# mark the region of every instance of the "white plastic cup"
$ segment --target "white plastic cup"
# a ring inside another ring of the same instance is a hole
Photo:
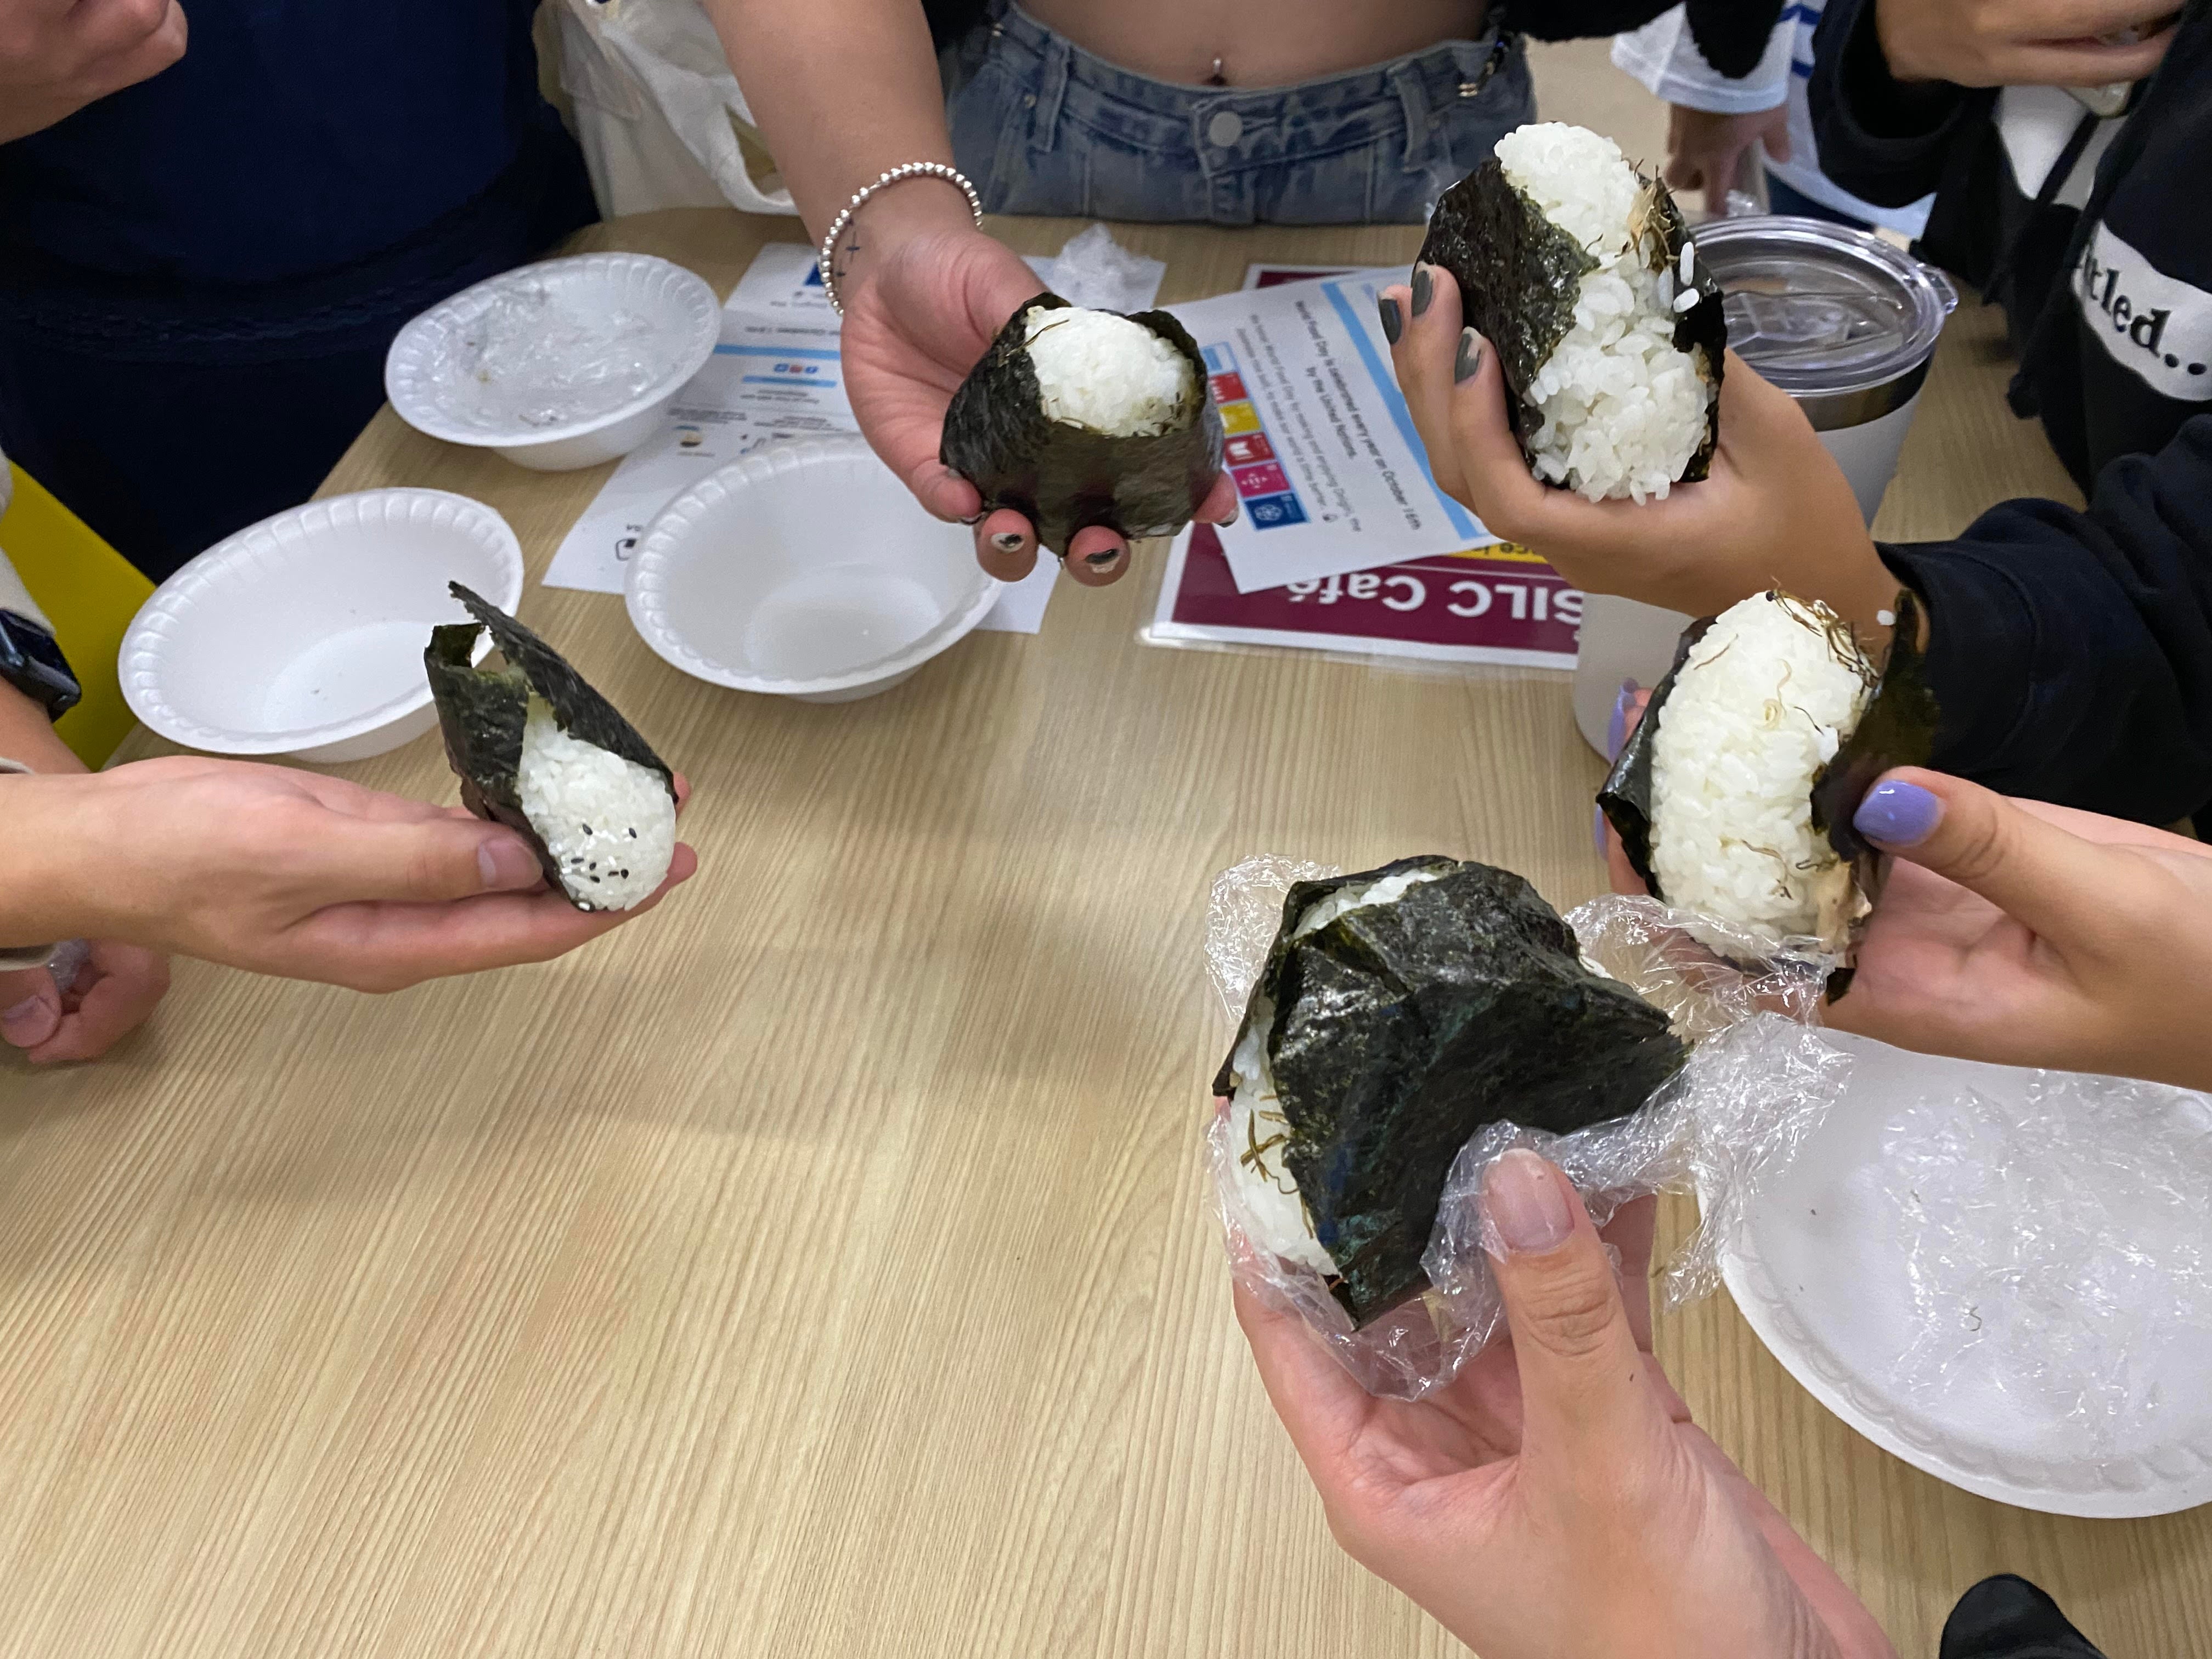
[[[1943,324],[1958,302],[1948,280],[1878,236],[1820,221],[1779,216],[1753,216],[1710,222],[1694,232],[1699,256],[1727,289],[1730,342],[1759,373],[1791,394],[1846,476],[1865,521],[1870,526],[1897,467]],[[1584,600],[1574,693],[1577,726],[1591,746],[1605,756],[1610,715],[1624,680],[1652,686],[1670,665],[1686,616],[1619,597],[1590,593]]]

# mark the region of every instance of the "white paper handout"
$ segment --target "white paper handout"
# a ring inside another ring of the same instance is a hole
[[[1205,356],[1226,435],[1225,462],[1237,483],[1243,513],[1220,537],[1237,589],[1247,592],[1455,552],[1497,543],[1469,511],[1438,490],[1391,368],[1376,307],[1377,293],[1402,273],[1369,271],[1256,288],[1169,307],[1191,331]]]
[[[679,394],[659,434],[622,461],[564,538],[544,579],[546,586],[621,593],[626,562],[659,510],[678,494],[726,464],[775,442],[858,430],[843,389],[837,317],[823,295],[811,247],[774,242],[763,247],[724,305],[720,337],[714,356]],[[983,629],[1038,632],[1058,572],[1057,563],[1047,556],[1028,580],[1008,586],[980,625]]]

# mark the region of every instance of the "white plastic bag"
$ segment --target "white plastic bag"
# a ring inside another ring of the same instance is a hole
[[[579,132],[603,211],[611,216],[672,206],[729,204],[750,213],[796,215],[788,190],[756,179],[745,152],[744,138],[758,139],[753,119],[714,27],[697,0],[562,0],[562,85],[575,102]]]

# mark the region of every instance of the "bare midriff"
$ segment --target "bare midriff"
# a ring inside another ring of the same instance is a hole
[[[1314,80],[1419,52],[1445,40],[1476,38],[1483,29],[1488,0],[1022,0],[1024,11],[1084,49],[1120,66],[1161,81],[1188,84],[1219,83],[1244,88],[1278,87]]]

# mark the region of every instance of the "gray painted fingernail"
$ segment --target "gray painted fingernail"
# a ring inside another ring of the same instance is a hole
[[[1417,318],[1422,316],[1429,307],[1433,296],[1433,281],[1431,268],[1425,264],[1417,264],[1413,269],[1411,288],[1412,315]]]
[[[1027,537],[1018,532],[997,532],[989,538],[994,546],[1000,551],[1011,554],[1019,552],[1026,544]]]
[[[1125,550],[1116,548],[1085,556],[1085,563],[1095,571],[1103,574],[1118,566],[1123,557]]]
[[[1464,382],[1479,372],[1483,358],[1483,350],[1475,331],[1470,326],[1462,331],[1455,367],[1454,377],[1455,384]]]
[[[1403,320],[1399,304],[1394,297],[1384,295],[1378,298],[1378,309],[1382,327],[1388,342],[1394,346],[1400,341],[1402,332]]]

